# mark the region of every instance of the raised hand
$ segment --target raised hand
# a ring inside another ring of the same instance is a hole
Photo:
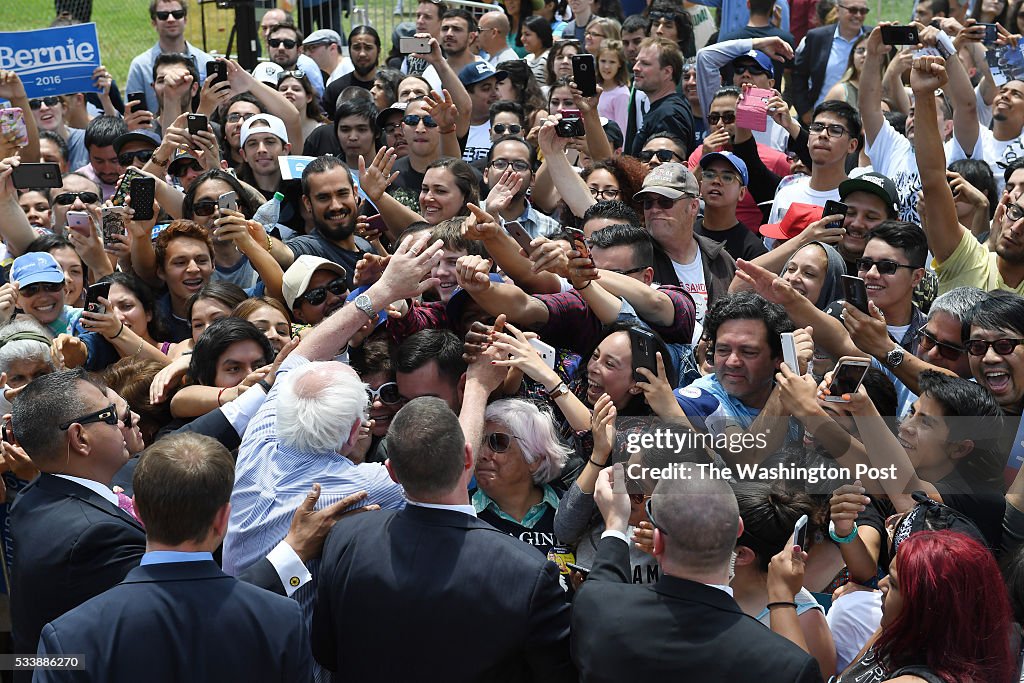
[[[867,491],[863,488],[861,480],[857,480],[852,484],[844,485],[835,490],[830,499],[830,518],[833,523],[836,535],[842,537],[848,536],[852,533],[854,524],[860,513],[864,511],[870,503],[870,498],[863,494]]]
[[[397,171],[392,172],[394,164],[398,157],[395,153],[393,148],[382,148],[378,150],[368,167],[362,155],[359,156],[359,182],[360,188],[374,203],[378,202],[386,191],[388,186],[399,176]]]
[[[648,369],[641,367],[636,371],[643,376],[646,380],[637,382],[636,386],[642,390],[646,401],[653,411],[660,417],[678,416],[682,413],[674,394],[673,387],[667,376],[664,360],[660,352],[656,352],[657,376]]]
[[[780,277],[754,263],[739,259],[737,263],[736,276],[751,286],[754,291],[770,302],[784,306],[797,302],[802,295],[793,289],[791,285]]]
[[[522,187],[522,177],[509,166],[502,173],[499,179],[491,188],[485,202],[490,212],[497,213],[507,211],[513,199]]]
[[[426,95],[425,100],[429,115],[438,123],[439,129],[442,133],[450,132],[456,128],[459,113],[450,94],[447,90],[442,90],[439,97],[436,92],[432,91]]]
[[[910,77],[911,86],[915,93],[931,93],[945,86],[948,81],[944,58],[928,56],[915,58]]]
[[[463,232],[468,239],[479,240],[484,240],[502,230],[498,219],[492,214],[482,209],[473,203],[468,203],[467,207],[471,212],[466,218],[464,225]]]
[[[0,99],[9,100],[9,101],[24,98],[26,97],[26,92],[22,81],[16,72],[8,70],[0,70]],[[29,116],[29,111],[24,113]]]
[[[432,240],[429,231],[404,240],[392,255],[380,279],[372,287],[375,291],[384,294],[385,300],[389,302],[413,298],[439,284],[439,278],[428,277],[433,267],[439,263],[442,255],[442,240]]]
[[[490,286],[489,272],[492,266],[491,261],[477,255],[468,255],[459,258],[456,264],[456,274],[458,285],[471,294],[486,291]]]

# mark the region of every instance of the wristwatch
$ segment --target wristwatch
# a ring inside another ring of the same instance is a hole
[[[905,355],[904,351],[901,347],[896,346],[885,355],[885,364],[891,368],[896,368],[903,362]]]
[[[376,320],[378,316],[378,313],[372,304],[370,298],[366,293],[362,293],[355,298],[354,303],[355,307],[367,315],[369,319]]]
[[[566,394],[571,393],[565,382],[559,382],[554,388],[548,391],[548,395],[551,400],[555,400]]]

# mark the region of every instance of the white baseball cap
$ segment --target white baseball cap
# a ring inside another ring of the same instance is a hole
[[[243,123],[240,134],[240,145],[244,147],[247,139],[252,132],[256,133],[269,132],[281,139],[283,143],[288,144],[289,140],[285,124],[282,119],[271,114],[261,113],[250,118]],[[255,131],[252,130],[255,124],[260,124]]]
[[[258,64],[251,73],[256,80],[262,82],[270,84],[276,88],[279,78],[279,74],[284,71],[283,67],[271,61],[266,61]]]

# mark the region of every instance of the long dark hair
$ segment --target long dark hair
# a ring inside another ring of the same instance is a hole
[[[185,194],[182,204],[182,217],[192,220],[194,216],[194,205],[195,197],[200,186],[204,183],[211,180],[221,181],[229,185],[236,194],[238,209],[247,219],[251,218],[260,205],[258,199],[242,185],[236,177],[220,169],[210,169],[197,176]]]
[[[155,298],[150,288],[141,280],[132,274],[116,271],[98,280],[100,283],[107,282],[121,285],[130,291],[139,301],[145,313],[151,316],[147,326],[147,330],[151,338],[156,341],[163,341],[169,338],[164,326],[162,319],[155,311]]]
[[[264,352],[264,363],[272,363],[275,353],[266,335],[250,322],[236,317],[229,316],[215,321],[206,328],[195,345],[187,373],[189,383],[213,387],[216,379],[218,362],[223,353],[233,344],[244,341],[255,341]]]

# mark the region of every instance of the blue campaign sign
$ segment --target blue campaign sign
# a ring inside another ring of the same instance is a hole
[[[15,71],[20,77],[29,98],[84,92],[98,92],[93,83],[93,71],[101,64],[96,24],[85,24],[18,32],[0,32],[0,69]]]

